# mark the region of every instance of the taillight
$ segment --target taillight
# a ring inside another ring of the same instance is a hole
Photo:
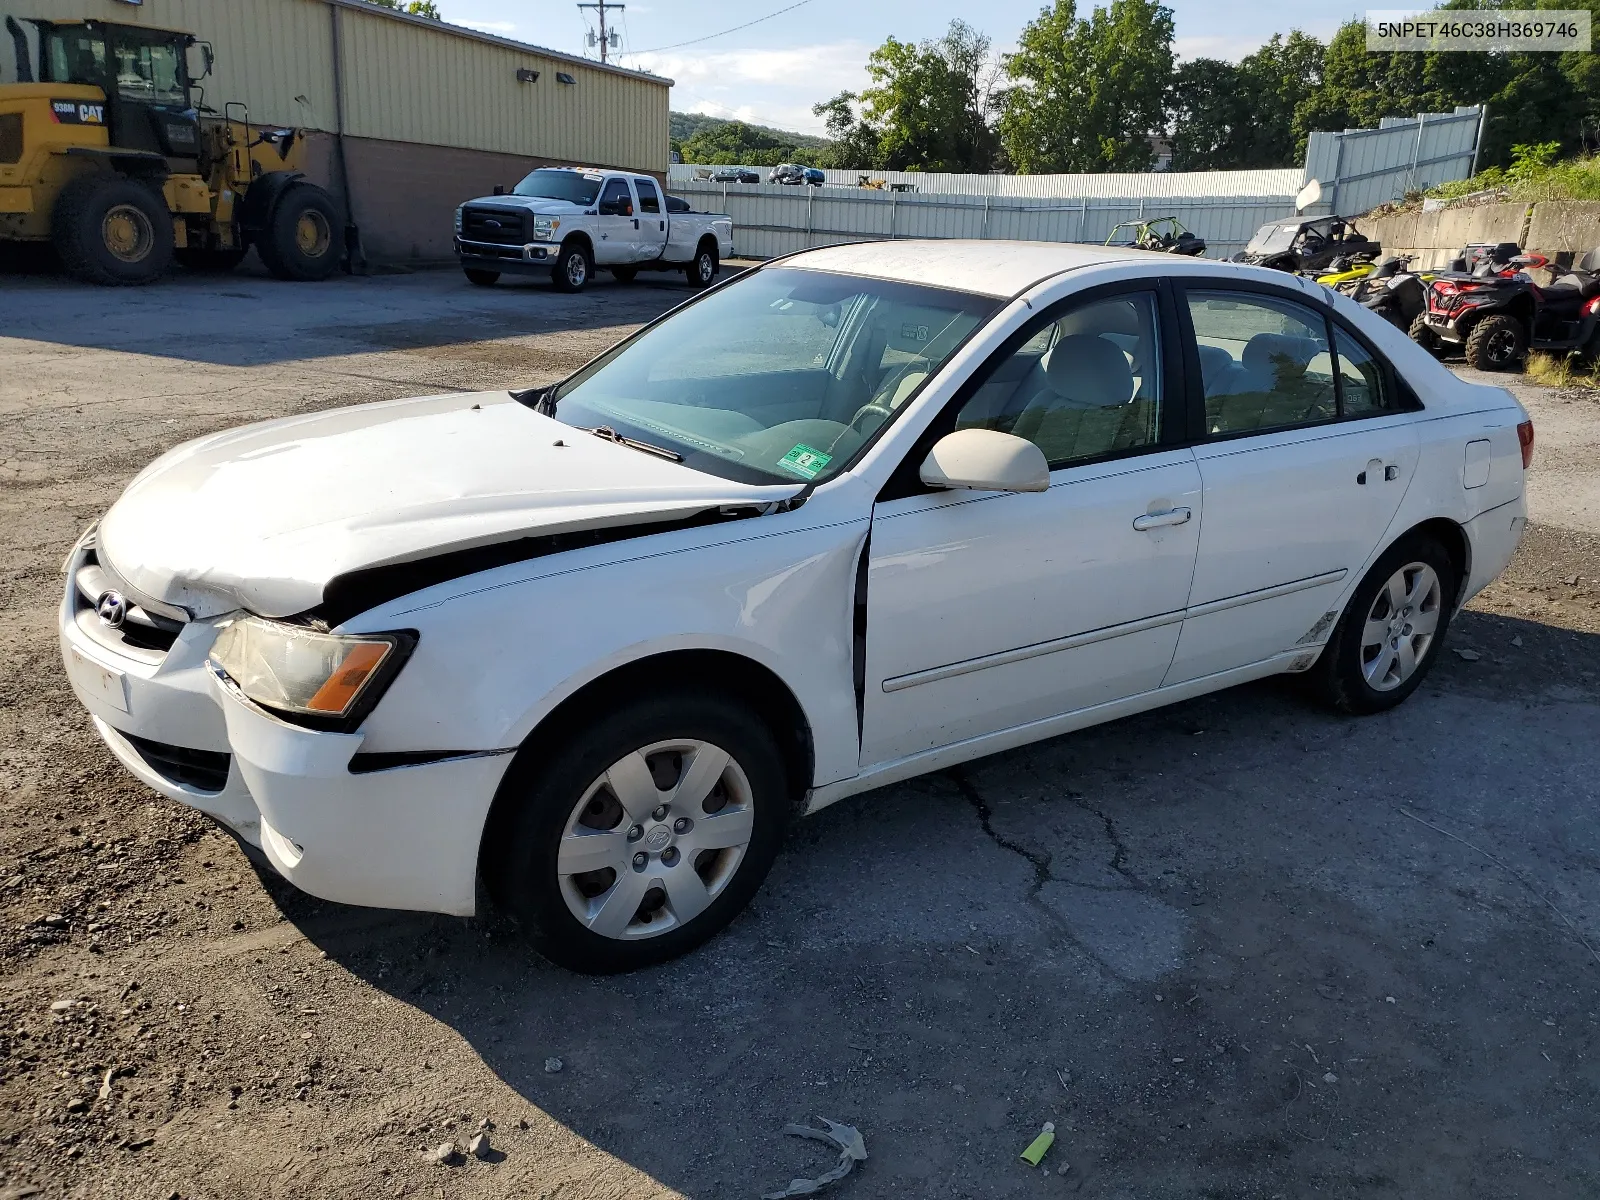
[[[1521,453],[1522,464],[1524,471],[1530,467],[1533,458],[1535,438],[1533,422],[1529,420],[1520,423],[1517,427],[1517,432]]]
[[[1581,312],[1583,316],[1590,316],[1600,312],[1600,296],[1595,296],[1586,301],[1582,307]]]

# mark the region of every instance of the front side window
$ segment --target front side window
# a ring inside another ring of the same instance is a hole
[[[957,416],[956,428],[988,428],[1021,436],[1039,445],[1052,469],[1156,445],[1159,440],[1161,409],[1160,347],[1155,294],[1143,292],[1075,304],[1031,335],[1023,345],[987,367],[981,383]]]
[[[659,195],[653,182],[641,179],[635,179],[635,186],[639,199],[640,212],[656,214],[660,212],[660,206]]]
[[[164,104],[182,105],[187,103],[184,85],[183,64],[178,48],[171,44],[156,44],[134,41],[119,41],[114,47],[117,92],[124,99]]]
[[[613,179],[606,184],[600,197],[598,208],[601,215],[632,216],[632,198],[627,183],[620,179]]]
[[[1188,306],[1196,338],[1204,388],[1207,433],[1217,436],[1266,431],[1334,419],[1337,414],[1336,385],[1325,320],[1319,313],[1293,302],[1257,294],[1193,291],[1188,293]]]
[[[564,201],[583,207],[594,205],[604,179],[601,174],[554,168],[541,168],[530,173],[513,188],[513,195]]]
[[[825,480],[846,467],[877,429],[895,419],[918,390],[1001,304],[996,298],[840,274],[767,267],[711,293],[602,357],[554,391],[555,418],[583,429],[601,426],[672,451],[694,468],[744,482],[763,484]]]

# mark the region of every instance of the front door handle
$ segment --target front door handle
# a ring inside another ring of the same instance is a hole
[[[1145,514],[1135,518],[1132,524],[1134,529],[1141,532],[1164,527],[1184,524],[1190,520],[1192,514],[1190,508],[1180,507],[1158,512]]]

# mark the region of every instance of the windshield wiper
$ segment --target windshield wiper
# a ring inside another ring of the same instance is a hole
[[[611,442],[676,462],[683,462],[683,456],[668,448],[624,436],[608,426],[602,425],[586,430],[592,434]]]

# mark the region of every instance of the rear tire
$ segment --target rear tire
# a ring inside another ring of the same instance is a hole
[[[1436,539],[1420,534],[1401,540],[1384,553],[1358,585],[1318,661],[1304,679],[1316,695],[1334,708],[1351,714],[1371,714],[1395,707],[1416,690],[1436,661],[1451,619],[1460,582],[1454,561]]]
[[[695,257],[684,271],[690,286],[696,289],[703,289],[710,286],[721,268],[717,249],[708,242],[703,242],[697,249]]]
[[[501,273],[497,271],[470,267],[464,267],[463,272],[467,280],[475,286],[486,287],[492,286],[497,283]]]
[[[256,245],[261,258],[275,278],[292,281],[319,282],[327,279],[338,269],[342,256],[340,232],[344,226],[332,198],[320,188],[307,183],[295,183],[280,196]]]
[[[65,269],[75,279],[104,286],[144,285],[158,279],[173,264],[173,219],[157,187],[128,177],[93,174],[71,180],[60,192],[52,212],[52,240]]]
[[[580,241],[570,241],[561,246],[555,265],[552,269],[552,282],[556,290],[566,293],[580,293],[588,283],[593,273],[593,262],[585,246]]]
[[[1504,371],[1513,369],[1525,357],[1527,349],[1527,334],[1521,322],[1506,314],[1491,314],[1478,320],[1467,339],[1465,347],[1465,357],[1469,366],[1482,371]]]
[[[583,973],[610,974],[664,962],[697,947],[728,924],[755,894],[778,852],[792,804],[781,754],[769,728],[745,706],[715,693],[686,689],[630,701],[524,745],[502,782],[496,806],[513,806],[485,841],[485,875],[495,900],[517,916],[537,951],[558,965]],[[699,788],[691,765],[706,763]],[[681,782],[690,794],[680,801],[674,794]]]

